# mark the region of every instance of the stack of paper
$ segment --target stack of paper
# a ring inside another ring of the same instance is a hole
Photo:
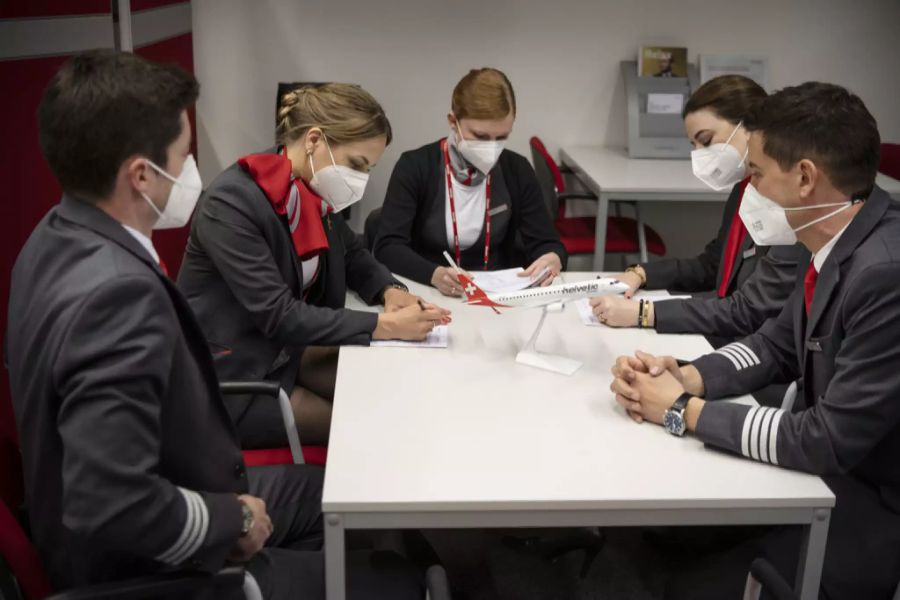
[[[491,293],[506,293],[518,291],[531,287],[541,282],[544,277],[548,274],[548,269],[545,268],[533,277],[521,277],[517,275],[525,270],[521,268],[513,268],[504,270],[477,272],[473,272],[472,275],[473,282],[486,292]]]
[[[440,325],[436,327],[426,336],[425,340],[417,342],[413,341],[391,340],[373,340],[370,345],[373,347],[401,347],[424,348],[447,348],[449,343],[449,325]]]

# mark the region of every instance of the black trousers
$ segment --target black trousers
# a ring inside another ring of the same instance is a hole
[[[304,465],[279,465],[248,468],[249,493],[264,499],[274,529],[264,549],[247,566],[267,600],[321,600],[325,598],[323,542],[323,519],[321,511],[321,499],[324,471],[319,467]],[[353,600],[421,600],[424,596],[423,577],[418,571],[398,555],[386,552],[366,552],[352,553],[348,565],[348,596]]]
[[[837,500],[831,516],[819,597],[828,600],[890,600],[900,578],[900,515],[886,507],[876,489],[850,476],[824,478],[835,494]],[[751,562],[758,557],[765,557],[793,587],[797,570],[801,541],[800,527],[779,527],[764,530],[752,529],[755,534],[724,550],[692,556],[669,581],[665,597],[674,600],[693,600],[741,598]]]

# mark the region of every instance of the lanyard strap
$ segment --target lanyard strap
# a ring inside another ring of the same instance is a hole
[[[447,189],[451,214],[452,227],[454,242],[455,258],[457,265],[461,267],[461,252],[458,231],[458,227],[455,206],[455,195],[453,189],[453,179],[449,156],[448,143],[446,139],[442,143],[442,147],[444,158]],[[486,180],[485,223],[485,243],[483,261],[483,269],[487,271],[489,262],[491,229],[490,222],[491,188],[491,175],[488,174]]]

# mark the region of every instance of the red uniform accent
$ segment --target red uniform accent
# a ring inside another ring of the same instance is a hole
[[[458,228],[455,207],[455,197],[452,184],[452,171],[449,158],[448,143],[445,138],[442,143],[442,149],[444,157],[447,190],[451,213],[452,226],[454,241],[455,260],[458,266],[462,263],[460,257],[461,253],[458,232]],[[488,270],[490,246],[490,237],[491,233],[490,224],[491,175],[488,173],[486,181],[485,228],[485,240],[483,269]]]
[[[722,277],[720,285],[718,289],[718,297],[723,298],[726,296],[737,255],[744,242],[747,235],[747,230],[740,216],[739,211],[740,206],[744,192],[750,180],[749,176],[740,182],[741,198],[738,202],[733,218],[726,243],[726,248],[723,256],[722,273]]]
[[[818,272],[815,267],[814,262],[810,261],[809,265],[805,274],[804,281],[804,294],[806,313],[809,314],[810,308],[813,300],[816,282],[817,282]]]
[[[300,260],[308,260],[327,251],[329,246],[323,225],[321,211],[322,199],[300,179],[291,180],[291,163],[283,153],[277,154],[264,153],[245,156],[238,160],[239,165],[247,172],[265,194],[276,213],[287,217],[295,250]],[[296,186],[299,196],[297,206],[292,207],[292,214],[288,214],[289,202],[292,184]],[[301,211],[298,220],[296,210]]]

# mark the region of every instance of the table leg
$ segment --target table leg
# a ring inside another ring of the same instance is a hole
[[[346,600],[346,573],[345,532],[340,514],[329,513],[325,515],[325,540],[325,572],[326,594],[327,600]]]
[[[800,558],[795,586],[796,591],[800,600],[816,600],[819,596],[819,589],[824,560],[831,509],[816,509],[812,523],[804,528],[804,535],[801,543]]]
[[[595,247],[593,263],[593,271],[598,272],[605,271],[605,260],[606,238],[609,198],[606,194],[600,193],[598,197],[597,206],[597,215],[595,233]]]

